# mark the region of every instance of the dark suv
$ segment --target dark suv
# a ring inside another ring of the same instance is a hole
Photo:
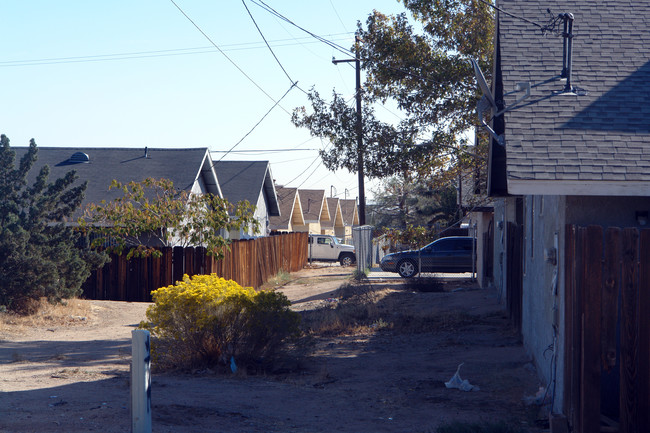
[[[380,266],[384,272],[396,272],[404,278],[409,278],[421,272],[434,272],[457,273],[472,272],[474,268],[474,260],[476,248],[476,241],[470,237],[445,237],[435,241],[418,250],[403,251],[386,255],[381,261]]]

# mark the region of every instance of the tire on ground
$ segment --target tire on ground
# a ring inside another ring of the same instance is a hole
[[[349,254],[342,254],[340,257],[339,261],[341,266],[351,266],[354,262],[355,261],[353,255],[348,253]]]
[[[417,274],[418,270],[417,266],[415,262],[409,259],[401,261],[398,265],[398,272],[401,277],[406,278],[410,278]]]

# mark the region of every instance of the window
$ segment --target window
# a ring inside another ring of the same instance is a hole
[[[329,238],[320,238],[320,236],[317,240],[317,243],[323,245],[330,245],[331,243],[331,239]]]

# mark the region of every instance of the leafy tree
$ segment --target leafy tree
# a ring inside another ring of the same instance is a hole
[[[333,92],[332,102],[328,104],[314,88],[307,94],[312,106],[312,112],[308,113],[305,107],[298,108],[293,112],[292,121],[296,126],[308,128],[312,135],[329,139],[332,148],[318,151],[325,166],[332,171],[344,168],[353,173],[357,172],[358,156],[358,148],[356,128],[356,109],[348,106],[341,95]],[[381,178],[399,172],[412,170],[419,160],[426,156],[415,145],[417,131],[387,124],[376,119],[372,106],[367,103],[362,105],[363,115],[363,161],[365,175],[371,178]]]
[[[458,209],[456,187],[450,187],[434,188],[429,184],[410,179],[405,180],[401,177],[390,177],[375,192],[375,202],[373,206],[374,225],[381,228],[393,228],[402,230],[409,226],[425,226],[431,228],[435,227],[444,228],[458,219]]]
[[[83,217],[79,219],[79,226],[93,237],[92,247],[106,247],[108,251],[113,251],[121,254],[128,248],[127,259],[136,256],[161,255],[154,246],[183,246],[200,245],[206,247],[210,255],[221,257],[228,242],[223,236],[224,231],[239,230],[244,227],[258,231],[258,222],[253,216],[254,209],[247,201],[232,205],[225,200],[212,194],[192,194],[187,191],[177,191],[170,180],[148,178],[140,182],[130,182],[125,184],[114,180],[108,189],[120,189],[123,195],[111,201],[87,205]]]
[[[54,301],[80,294],[81,286],[90,274],[92,268],[103,265],[106,259],[105,255],[75,247],[80,237],[72,227],[64,224],[65,220],[80,206],[87,183],[76,186],[72,186],[77,178],[73,170],[61,178],[49,183],[49,166],[41,168],[32,186],[28,186],[27,177],[37,159],[38,150],[35,141],[31,139],[29,148],[16,167],[15,162],[16,156],[7,137],[3,134],[0,138],[0,306],[17,312],[28,312],[32,300],[46,297]]]
[[[459,135],[474,125],[474,113],[478,96],[473,70],[468,61],[469,56],[477,59],[488,80],[491,76],[492,65],[494,19],[491,8],[480,0],[403,0],[404,5],[415,22],[410,21],[405,13],[394,16],[387,16],[375,10],[366,21],[366,29],[359,25],[358,34],[363,42],[359,49],[367,75],[365,91],[378,101],[394,100],[407,115],[410,123],[416,127],[433,130],[433,137],[438,139],[450,135],[457,141]]]
[[[394,16],[388,16],[376,11],[369,16],[364,27],[359,23],[357,32],[358,40],[353,50],[359,54],[366,77],[363,89],[363,148],[364,170],[367,176],[377,178],[396,176],[400,184],[425,183],[435,190],[443,191],[451,185],[455,185],[485,165],[487,137],[483,134],[480,147],[470,146],[465,136],[475,123],[475,108],[479,97],[469,57],[476,58],[489,80],[491,76],[493,20],[491,8],[480,0],[402,0],[407,12]],[[352,172],[357,172],[356,111],[334,90],[331,103],[326,101],[313,88],[309,95],[311,110],[302,107],[295,109],[292,121],[296,126],[308,128],[312,135],[329,139],[331,147],[320,152],[324,165],[331,170],[344,168]],[[405,119],[394,125],[380,121],[374,114],[373,104],[390,102],[396,103]]]

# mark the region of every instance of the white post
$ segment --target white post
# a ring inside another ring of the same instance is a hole
[[[151,398],[150,349],[150,333],[146,330],[132,330],[132,354],[131,377],[131,403],[132,433],[151,433],[152,429],[151,416]]]

